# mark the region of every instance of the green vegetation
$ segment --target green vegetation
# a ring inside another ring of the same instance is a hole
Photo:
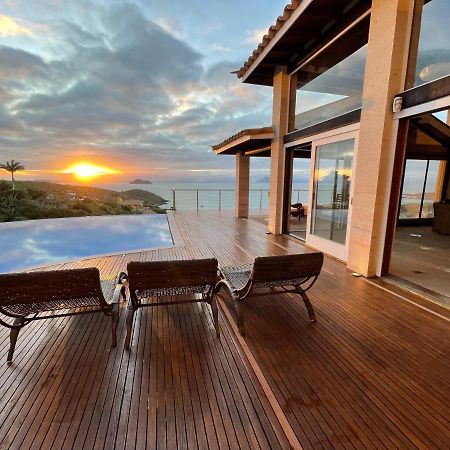
[[[14,173],[18,171],[26,169],[25,168],[25,166],[21,164],[21,163],[17,161],[11,160],[12,161],[8,161],[4,164],[0,164],[0,169],[2,169],[7,171],[11,173],[12,187],[13,192],[15,189],[15,184]]]
[[[120,192],[86,186],[78,186],[64,185],[47,182],[17,182],[14,190],[10,182],[0,181],[0,221],[28,220],[35,219],[100,215],[137,214],[148,213],[165,213],[164,209],[159,207],[167,202],[161,197],[153,193],[137,189]]]

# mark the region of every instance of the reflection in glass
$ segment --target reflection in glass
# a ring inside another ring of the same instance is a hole
[[[297,90],[295,128],[300,129],[313,125],[354,110],[361,108],[364,73],[365,67],[367,44],[331,68],[316,67],[312,64],[303,72],[298,74],[298,83],[302,86]]]
[[[433,205],[437,198],[436,190],[440,161],[436,160],[415,160],[407,159],[405,167],[404,179],[400,207],[399,219],[408,219],[431,218],[434,216]]]
[[[429,82],[450,74],[450,29],[449,25],[450,13],[450,0],[433,0],[424,5],[421,21],[414,86]]]
[[[426,183],[421,214],[421,218],[433,218],[434,216],[433,204],[437,199],[436,188],[439,170],[440,161],[430,160],[429,162]]]
[[[349,208],[350,188],[354,147],[354,138],[344,141],[317,146],[314,176],[313,207],[311,225],[311,234],[345,245],[346,238],[348,214]]]
[[[306,238],[306,226],[308,211],[309,177],[310,179],[310,158],[298,157],[294,157],[292,167],[292,177],[290,211],[289,232],[299,238],[305,240]]]
[[[401,199],[399,219],[414,219],[420,217],[421,200],[427,165],[427,160],[414,160],[408,159],[406,162],[404,176],[402,195]]]

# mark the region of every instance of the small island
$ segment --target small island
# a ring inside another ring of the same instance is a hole
[[[152,184],[152,182],[148,180],[140,179],[139,178],[130,182],[129,184],[136,184],[145,185]]]

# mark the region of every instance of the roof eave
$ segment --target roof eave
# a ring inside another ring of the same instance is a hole
[[[314,0],[293,0],[290,4],[286,5],[284,14],[278,18],[276,24],[271,26],[261,42],[241,68],[237,71],[237,75],[241,80],[243,82],[249,82],[249,78],[253,72],[273,48],[282,38],[292,25],[304,11]],[[290,17],[285,18],[286,14]]]
[[[222,154],[232,154],[234,148],[236,153],[241,151],[245,143],[251,143],[252,146],[259,141],[263,142],[262,146],[267,147],[267,141],[270,141],[274,135],[272,127],[265,127],[263,128],[242,130],[219,144],[212,146],[213,149],[217,155]]]

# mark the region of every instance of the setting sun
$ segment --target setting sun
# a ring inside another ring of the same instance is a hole
[[[116,174],[121,172],[107,167],[101,166],[87,162],[79,162],[72,165],[66,169],[62,170],[61,173],[72,174],[78,179],[82,181],[87,181],[98,176],[102,175],[111,174]]]

